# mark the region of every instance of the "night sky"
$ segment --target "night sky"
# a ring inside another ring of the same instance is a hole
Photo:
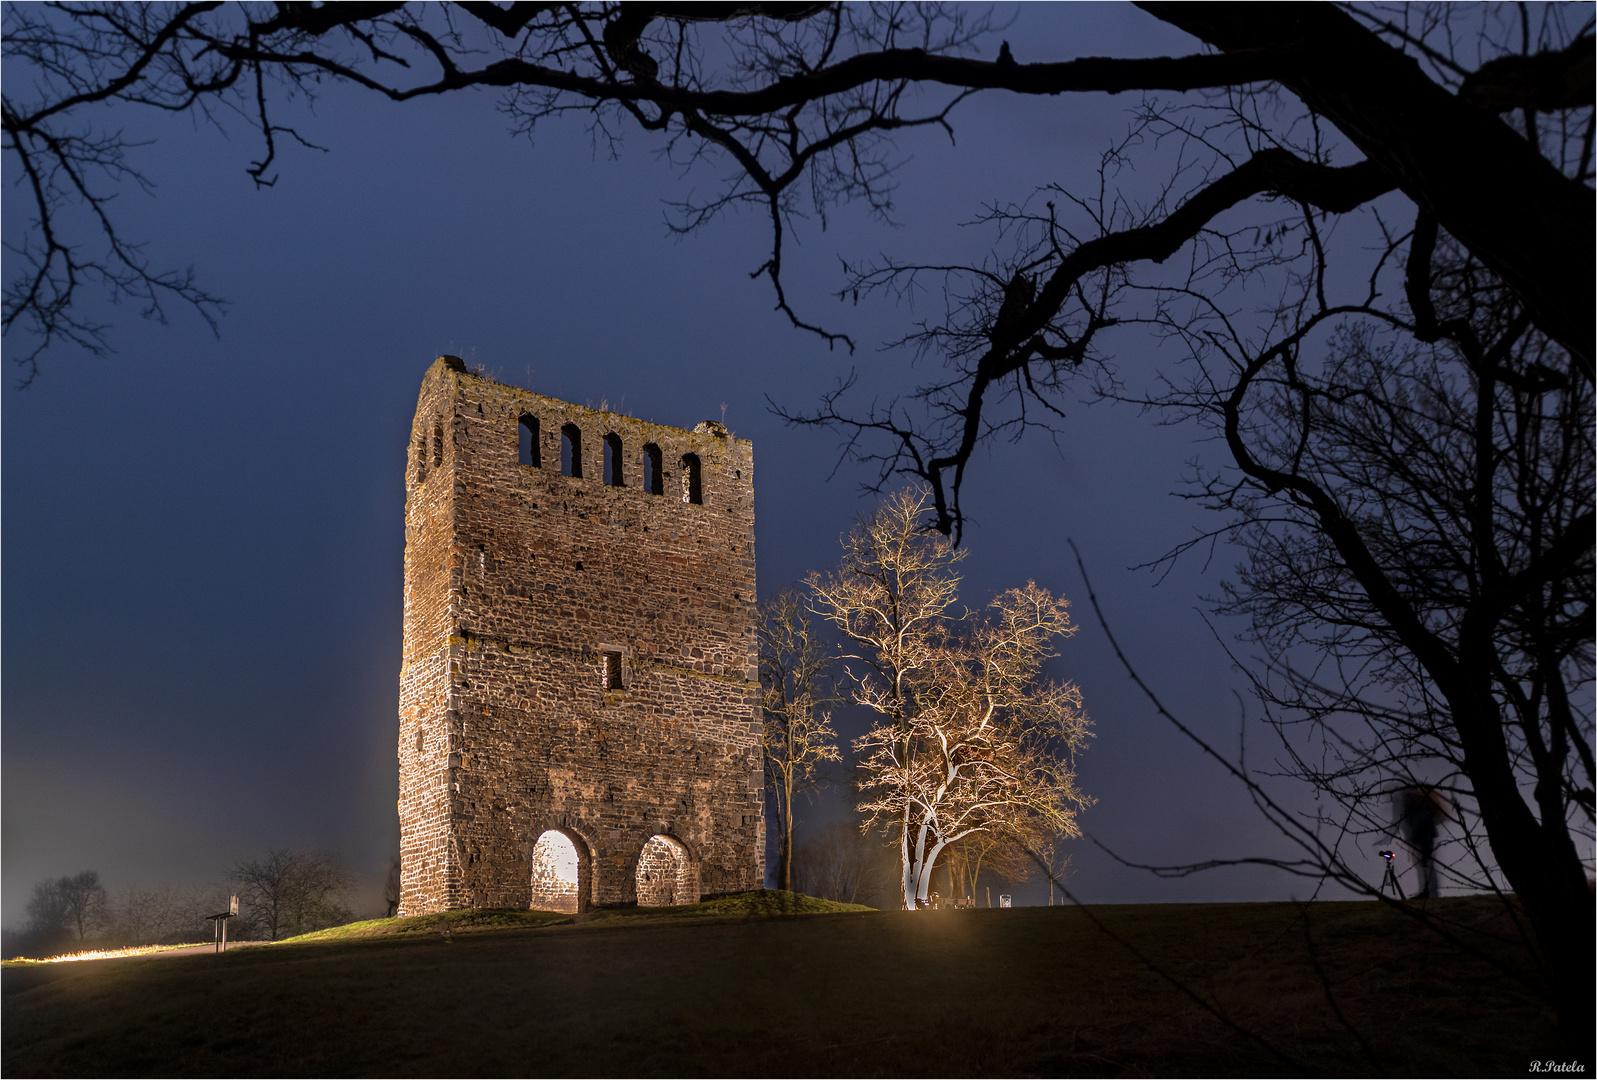
[[[838,536],[872,506],[859,484],[874,475],[838,459],[835,433],[785,428],[764,399],[802,410],[855,367],[861,407],[930,373],[876,343],[901,335],[917,314],[885,303],[839,304],[840,258],[979,259],[993,236],[968,224],[986,201],[1021,199],[1042,183],[1090,184],[1101,151],[1125,131],[1135,97],[975,98],[956,113],[957,144],[928,132],[908,135],[893,226],[848,207],[802,227],[788,255],[790,295],[803,314],[856,336],[854,357],[790,328],[766,282],[749,280],[769,242],[762,218],[744,213],[681,240],[667,234],[664,202],[718,183],[716,167],[680,175],[634,130],[615,161],[573,120],[548,124],[532,144],[511,137],[489,94],[468,94],[399,106],[335,88],[292,122],[330,153],[287,147],[276,188],[256,191],[243,171],[259,150],[243,123],[222,134],[189,118],[108,111],[94,119],[159,142],[136,153],[156,192],[123,191],[115,211],[156,267],[193,265],[204,286],[230,301],[217,338],[192,312],[173,306],[167,326],[105,304],[115,355],[49,351],[32,388],[3,387],[4,925],[19,928],[30,889],[41,878],[95,868],[111,886],[218,880],[234,862],[274,847],[326,848],[364,876],[359,911],[375,910],[385,862],[397,853],[395,730],[399,671],[405,446],[421,376],[436,355],[453,352],[507,384],[676,426],[717,418],[755,445],[759,582],[762,596],[836,561]],[[1137,567],[1214,522],[1174,497],[1188,459],[1210,453],[1191,428],[1161,426],[1132,407],[1074,404],[1057,446],[1038,436],[981,453],[968,478],[964,602],[974,607],[1027,578],[1072,598],[1079,630],[1053,668],[1081,685],[1097,738],[1079,765],[1083,788],[1099,801],[1080,818],[1083,829],[1137,862],[1283,853],[1240,789],[1154,713],[1126,678],[1092,615],[1065,540],[1077,542],[1116,631],[1146,678],[1185,721],[1234,753],[1248,699],[1202,612],[1236,558],[1224,549],[1182,562],[1164,581]],[[1004,32],[1019,59],[1194,52],[1194,42],[1129,7],[1032,5]],[[1075,842],[1072,887],[1086,901],[1306,897],[1314,885],[1259,869],[1168,881],[1117,866],[1085,840]],[[1117,336],[1118,363],[1134,387],[1163,361],[1145,335]],[[23,205],[7,172],[4,231],[15,238]],[[812,822],[844,815],[844,791],[805,811]],[[1268,733],[1250,725],[1249,762],[1269,763]],[[1043,896],[1038,884],[1017,889],[1019,903]]]

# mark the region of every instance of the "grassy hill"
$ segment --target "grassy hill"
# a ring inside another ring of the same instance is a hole
[[[605,912],[579,918],[530,912],[475,912],[355,924],[282,943],[214,956],[149,957],[6,969],[1,1065],[6,1076],[307,1075],[917,1075],[942,1076],[1394,1074],[1523,1075],[1528,1061],[1556,1057],[1551,1018],[1511,977],[1372,903],[1151,905],[904,913],[846,909],[792,894],[761,893],[679,908]],[[1433,912],[1476,941],[1489,942],[1502,908],[1482,899],[1433,901]]]

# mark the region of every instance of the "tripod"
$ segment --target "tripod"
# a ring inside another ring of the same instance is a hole
[[[1386,864],[1385,873],[1381,888],[1383,892],[1389,884],[1394,892],[1400,899],[1407,900],[1395,873],[1394,860],[1394,853],[1383,851],[1381,855]]]

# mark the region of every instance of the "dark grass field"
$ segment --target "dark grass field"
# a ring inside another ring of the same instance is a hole
[[[1557,1058],[1551,1017],[1517,981],[1372,903],[1159,905],[930,912],[795,913],[823,905],[768,895],[738,904],[616,913],[578,920],[526,912],[452,915],[447,941],[437,919],[384,921],[220,956],[176,956],[6,968],[2,1069],[6,1076],[606,1076],[1525,1075],[1531,1060]],[[1432,912],[1492,950],[1503,908],[1488,900],[1434,900]],[[1142,953],[1146,962],[1094,924],[1094,919]]]

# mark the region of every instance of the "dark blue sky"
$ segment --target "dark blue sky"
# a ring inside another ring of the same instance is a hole
[[[848,208],[802,230],[788,256],[790,294],[805,314],[851,332],[862,344],[852,358],[788,327],[765,282],[748,279],[767,253],[762,219],[746,213],[677,241],[663,227],[663,201],[718,182],[715,169],[679,176],[633,131],[616,161],[595,153],[579,123],[550,123],[532,145],[510,137],[490,95],[473,94],[397,106],[336,88],[293,122],[331,154],[287,148],[276,188],[257,192],[243,171],[259,150],[242,124],[227,138],[191,119],[108,112],[96,119],[160,141],[136,153],[156,192],[124,191],[115,210],[156,266],[189,265],[230,305],[218,340],[188,311],[174,308],[165,327],[112,307],[114,356],[49,352],[31,389],[3,389],[4,923],[17,927],[34,882],[94,867],[112,884],[215,880],[235,861],[276,846],[328,848],[375,883],[397,847],[394,735],[400,643],[404,447],[420,378],[433,356],[455,352],[507,383],[677,426],[720,417],[755,444],[759,578],[762,595],[835,561],[837,537],[868,507],[852,464],[837,470],[833,435],[786,428],[766,410],[765,397],[802,409],[855,366],[865,394],[908,389],[925,370],[874,344],[902,333],[915,314],[883,304],[839,305],[839,257],[978,259],[992,235],[967,226],[985,201],[1023,198],[1041,183],[1089,183],[1101,150],[1124,131],[1135,99],[978,97],[956,113],[957,145],[928,133],[907,137],[895,228]],[[1065,539],[1079,544],[1118,633],[1150,682],[1187,721],[1234,750],[1242,684],[1199,613],[1233,558],[1183,562],[1162,584],[1134,569],[1211,522],[1170,495],[1197,446],[1193,429],[1161,427],[1127,407],[1074,406],[1057,447],[1038,437],[982,453],[969,476],[965,601],[973,606],[1029,578],[1075,599],[1079,629],[1055,668],[1081,684],[1097,738],[1079,766],[1084,789],[1099,799],[1081,825],[1127,855],[1150,863],[1281,851],[1238,787],[1151,712],[1117,665],[1089,611]],[[1023,6],[1006,36],[1020,59],[1190,52],[1192,43],[1128,6]],[[1303,896],[1312,886],[1257,870],[1163,882],[1116,866],[1081,840],[1072,885],[1089,901]],[[1116,339],[1121,367],[1134,381],[1156,370],[1153,343],[1129,332]],[[6,173],[5,235],[16,236],[20,203]],[[1254,761],[1270,752],[1255,730]]]

